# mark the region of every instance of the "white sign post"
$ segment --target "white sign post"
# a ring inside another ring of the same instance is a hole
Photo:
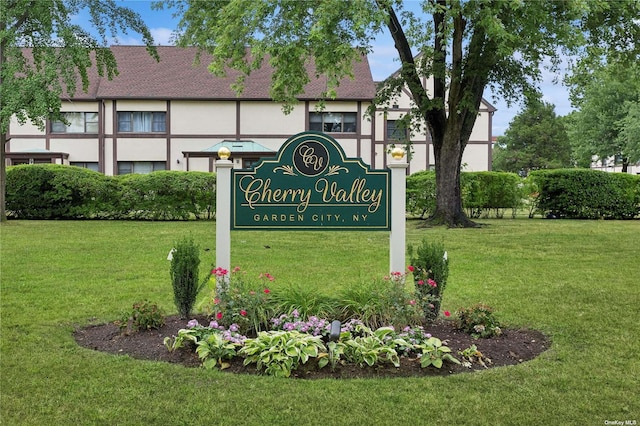
[[[231,224],[230,220],[231,180],[231,170],[234,164],[229,159],[231,153],[228,148],[222,147],[218,153],[219,159],[215,162],[216,168],[216,266],[224,269],[230,271],[231,266],[230,251],[230,236]]]
[[[390,246],[390,272],[404,272],[406,267],[405,262],[406,240],[406,170],[408,166],[405,157],[405,153],[402,148],[396,147],[391,151],[392,161],[387,165],[391,172],[391,223]]]

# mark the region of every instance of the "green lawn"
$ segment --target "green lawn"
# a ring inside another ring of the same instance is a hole
[[[424,238],[444,242],[450,261],[450,273],[443,308],[452,311],[481,301],[494,307],[499,319],[510,326],[537,328],[551,336],[552,348],[537,359],[521,365],[456,376],[407,379],[327,380],[312,381],[236,375],[114,356],[78,347],[71,336],[75,327],[115,320],[135,302],[147,299],[175,312],[166,256],[175,241],[190,234],[202,249],[202,272],[215,262],[215,224],[211,222],[183,222],[14,221],[1,225],[1,258],[0,425],[31,425],[128,425],[385,425],[470,424],[479,425],[601,425],[608,421],[640,420],[640,221],[566,221],[506,219],[480,221],[488,225],[480,229],[417,229],[418,222],[407,222],[407,241],[416,245]],[[388,232],[232,232],[232,263],[257,274],[266,271],[277,277],[272,288],[293,283],[328,292],[388,274]]]

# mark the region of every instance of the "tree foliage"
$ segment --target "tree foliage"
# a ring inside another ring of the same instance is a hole
[[[6,134],[12,117],[22,124],[29,120],[43,129],[47,118],[63,119],[59,113],[62,97],[72,98],[78,88],[87,91],[89,83],[89,68],[94,67],[99,74],[111,78],[118,74],[115,59],[108,47],[108,36],[117,38],[117,33],[131,30],[140,34],[150,53],[157,58],[151,33],[138,14],[128,8],[120,6],[113,0],[1,0],[0,5],[0,196],[0,219],[5,220],[5,154]],[[82,11],[88,12],[90,22],[98,35],[94,36],[86,29],[74,24],[72,18]]]
[[[576,52],[588,37],[596,37],[598,31],[608,29],[597,24],[611,25],[608,42],[618,41],[614,35],[629,26],[639,26],[637,20],[620,27],[619,22],[610,18],[638,11],[637,1],[625,0],[625,7],[607,7],[608,2],[596,0],[559,2],[424,0],[419,3],[394,0],[328,0],[318,1],[260,0],[188,1],[168,0],[163,3],[175,8],[182,17],[178,30],[178,43],[184,45],[195,45],[215,56],[209,68],[217,74],[232,68],[246,75],[267,61],[274,69],[271,91],[274,99],[283,102],[288,112],[309,79],[305,67],[309,57],[315,58],[315,74],[328,76],[327,98],[331,98],[341,79],[352,75],[352,62],[371,50],[374,39],[384,32],[393,39],[400,63],[400,72],[385,81],[375,102],[378,107],[388,107],[404,88],[411,92],[415,104],[409,118],[414,129],[426,129],[433,140],[436,172],[437,204],[432,220],[452,226],[472,226],[462,209],[460,189],[460,170],[462,155],[471,135],[485,88],[489,86],[500,96],[513,100],[522,95],[532,96],[541,80],[543,63],[552,69],[557,68],[565,52]],[[429,91],[421,82],[428,77],[433,78],[433,88]],[[237,89],[242,89],[243,76],[237,81]],[[251,55],[246,55],[246,47],[251,47]]]
[[[640,99],[640,67],[637,63],[625,65],[613,63],[600,66],[586,78],[579,78],[575,75],[576,84],[572,89],[573,102],[580,109],[572,115],[570,122],[571,129],[570,133],[573,145],[578,157],[590,159],[594,156],[603,161],[618,157],[622,162],[624,173],[629,165],[640,160]]]
[[[526,176],[531,170],[562,168],[571,166],[571,148],[565,127],[561,118],[556,116],[554,105],[537,100],[530,102],[526,108],[512,120],[504,136],[498,138],[494,156],[493,169],[497,170],[511,172]]]

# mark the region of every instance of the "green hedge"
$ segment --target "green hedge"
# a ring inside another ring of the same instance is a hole
[[[523,180],[517,174],[501,172],[462,172],[461,177],[461,190],[463,206],[470,217],[488,216],[492,213],[497,217],[502,218],[506,209],[512,209],[513,214],[522,206],[525,193]],[[428,217],[435,211],[436,201],[436,194],[435,171],[421,171],[407,177],[407,213],[421,218]]]
[[[122,219],[177,220],[211,218],[215,215],[215,174],[200,172],[160,171],[145,175],[106,176],[100,173],[77,167],[49,164],[40,165],[23,165],[8,168],[6,184],[6,207],[8,217],[23,219],[102,219],[107,218]]]
[[[116,177],[119,181],[121,186],[120,211],[120,218],[127,218],[153,220],[184,220],[194,218],[212,218],[215,213],[215,175],[204,172],[157,171],[149,174],[129,174]]]
[[[522,178],[516,174],[504,172],[463,172],[461,175],[461,187],[463,207],[467,210],[469,217],[476,218],[483,216],[489,216],[490,212],[494,213],[495,217],[502,218],[506,209],[511,209],[513,217],[518,209],[523,206],[523,200],[525,196],[524,186]]]
[[[423,218],[431,216],[435,212],[436,202],[436,189],[435,172],[431,171],[421,171],[412,174],[406,178],[406,210],[411,215]]]
[[[554,170],[543,170],[532,172],[529,177],[537,187],[538,194],[535,200],[537,212],[549,217],[580,219],[632,219],[640,215],[640,176],[585,169],[558,169]]]
[[[117,184],[109,178],[97,172],[82,168],[51,164],[41,165],[22,165],[8,168],[6,183],[6,209],[10,217],[29,219],[76,219],[108,217],[113,215],[113,205],[117,203],[118,189]]]

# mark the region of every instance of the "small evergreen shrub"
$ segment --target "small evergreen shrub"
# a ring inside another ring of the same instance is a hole
[[[197,295],[201,288],[199,281],[199,268],[200,262],[199,253],[199,249],[192,238],[186,238],[176,243],[174,250],[173,248],[170,270],[170,274],[173,287],[174,297],[174,302],[179,314],[182,318],[186,318],[190,315],[196,300]]]
[[[431,322],[438,318],[441,306],[442,295],[446,287],[449,269],[447,254],[442,243],[431,243],[424,238],[419,247],[414,250],[413,246],[409,246],[410,262],[413,275],[417,301],[422,309],[426,321]]]

